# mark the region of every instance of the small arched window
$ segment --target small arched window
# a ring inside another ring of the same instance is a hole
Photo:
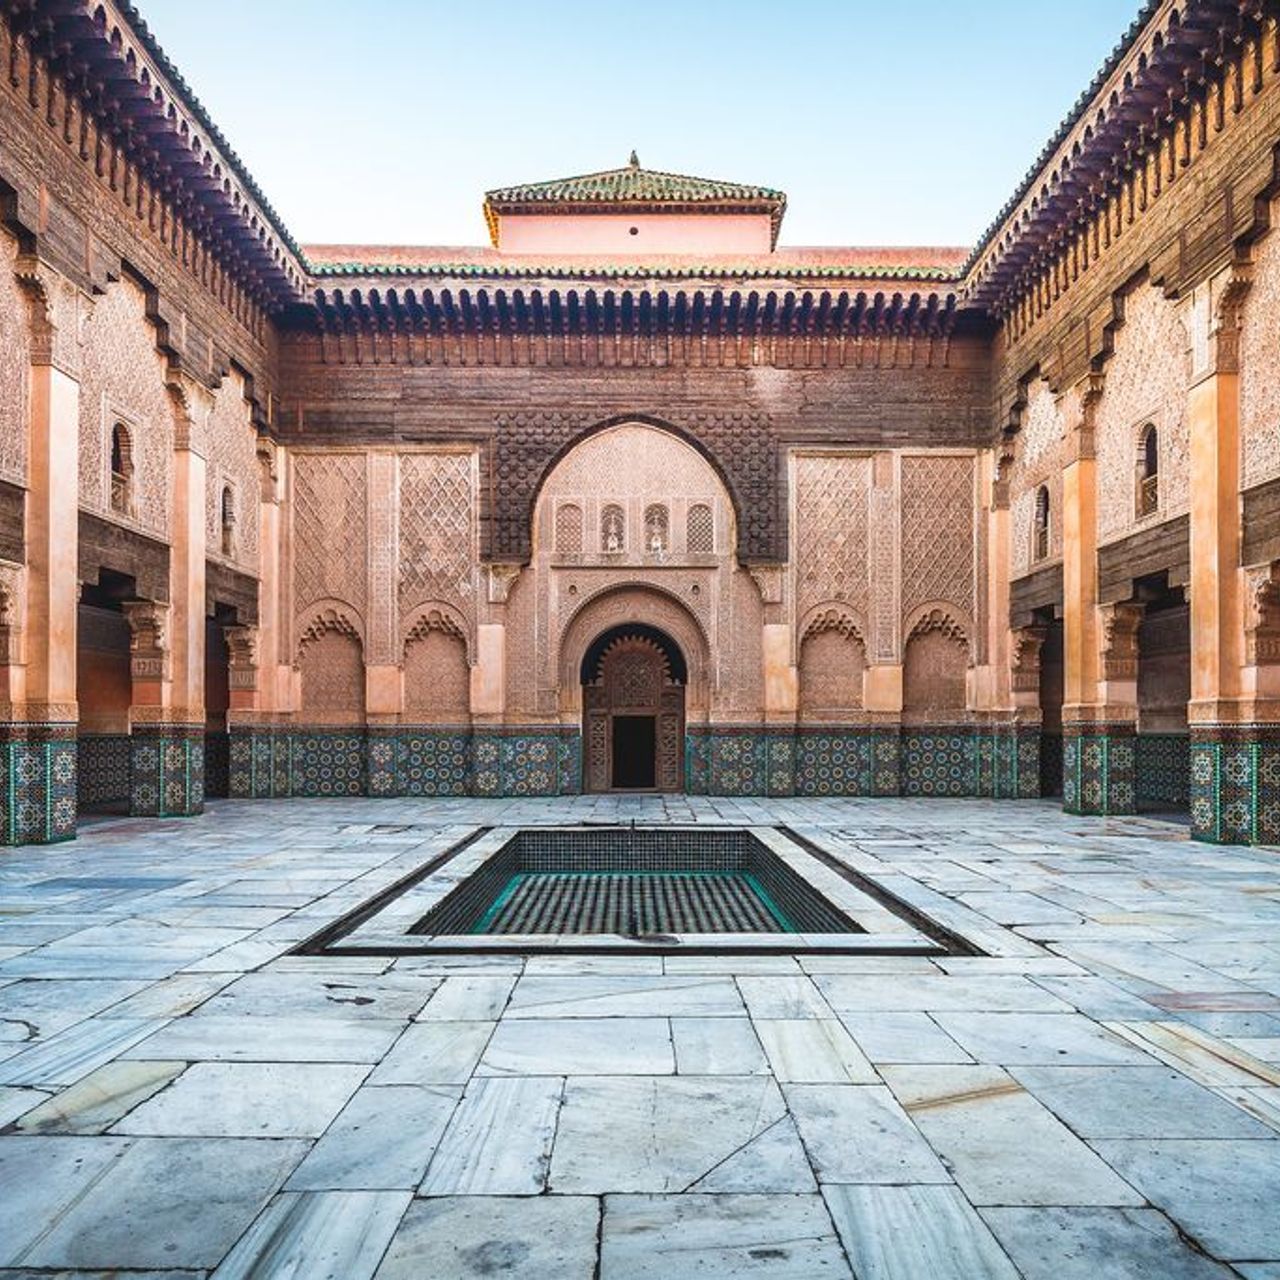
[[[230,485],[225,485],[221,491],[220,508],[221,551],[224,556],[230,557],[234,554],[235,544],[235,513],[234,494]]]
[[[625,516],[622,508],[614,503],[604,507],[601,513],[601,551],[605,553],[619,553],[624,551],[626,546],[625,527]]]
[[[644,550],[650,554],[660,554],[666,552],[669,546],[669,514],[666,505],[654,504],[647,507],[645,511],[645,533]]]
[[[1141,431],[1138,444],[1136,506],[1137,516],[1142,517],[1155,513],[1159,507],[1159,445],[1157,428],[1149,422]]]
[[[714,553],[714,521],[711,506],[700,503],[690,507],[687,515],[686,546],[689,555],[708,555]]]
[[[133,514],[133,475],[134,469],[131,438],[128,428],[118,421],[112,428],[111,443],[111,481],[110,504],[113,511],[126,515]]]
[[[1050,547],[1050,527],[1051,517],[1050,498],[1047,486],[1042,485],[1036,490],[1035,501],[1033,537],[1033,559],[1037,561],[1048,558]]]
[[[581,508],[573,503],[566,503],[559,506],[556,513],[555,536],[555,548],[558,553],[567,554],[574,554],[582,552],[583,533]]]

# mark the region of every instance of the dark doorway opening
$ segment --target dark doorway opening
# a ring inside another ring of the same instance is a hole
[[[654,790],[673,793],[683,789],[683,760],[686,663],[677,645],[660,630],[640,623],[615,627],[602,634],[587,652],[582,665],[584,724],[584,789],[594,792],[613,790]]]
[[[615,715],[612,719],[612,786],[616,789],[653,789],[656,785],[656,717],[652,715]]]

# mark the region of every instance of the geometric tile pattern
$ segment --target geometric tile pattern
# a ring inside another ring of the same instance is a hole
[[[1189,806],[1190,768],[1189,738],[1184,734],[1140,734],[1135,741],[1135,795],[1138,808],[1157,808],[1167,810],[1186,810]]]
[[[1190,756],[1190,803],[1193,838],[1216,843],[1269,844],[1280,842],[1280,729],[1276,726],[1192,726]]]
[[[204,772],[204,726],[163,725],[159,726],[136,726],[130,737],[130,755],[129,802],[131,815],[150,817],[189,816],[203,812],[205,791]]]
[[[1068,726],[1064,729],[1063,807],[1066,812],[1077,814],[1104,815],[1131,814],[1135,812],[1135,733],[1131,724]]]
[[[125,801],[129,799],[130,759],[130,740],[127,734],[80,735],[76,744],[77,760],[77,803],[79,808]]]
[[[48,843],[74,838],[75,832],[77,766],[74,724],[0,724],[0,845]]]

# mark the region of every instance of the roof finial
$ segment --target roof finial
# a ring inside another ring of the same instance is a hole
[[[633,169],[639,169],[640,163],[636,149],[632,149],[630,153],[629,162],[629,167]]]

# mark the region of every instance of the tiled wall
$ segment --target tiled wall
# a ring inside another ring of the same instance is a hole
[[[1197,839],[1220,843],[1280,844],[1280,733],[1275,726],[1235,726],[1219,728],[1192,728],[1190,754],[1190,797],[1192,834]]]
[[[0,844],[50,843],[74,837],[77,798],[75,726],[68,724],[0,724]]]
[[[1190,778],[1190,739],[1184,734],[1139,734],[1135,743],[1135,796],[1138,810],[1185,811],[1189,808]]]
[[[125,734],[80,736],[77,743],[77,806],[82,809],[93,806],[128,803],[129,798],[130,766],[129,736]]]

